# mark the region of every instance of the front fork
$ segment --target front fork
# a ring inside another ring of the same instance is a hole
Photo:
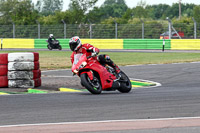
[[[86,73],[91,81],[94,79],[93,73],[90,69],[90,71],[86,71],[81,74]]]

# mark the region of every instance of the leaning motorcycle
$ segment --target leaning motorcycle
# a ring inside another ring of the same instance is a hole
[[[71,69],[73,73],[79,76],[81,80],[81,85],[87,89],[87,90],[93,94],[99,94],[103,91],[113,91],[117,90],[122,93],[127,93],[131,91],[132,87],[132,85],[129,78],[128,77],[123,71],[120,72],[120,76],[117,74],[113,68],[107,65],[105,66],[102,65],[98,62],[97,57],[91,57],[93,56],[86,57],[86,55],[84,54],[75,54],[74,57],[74,62]]]
[[[48,41],[49,40],[45,41],[48,43],[47,47],[49,50],[56,49],[62,50],[62,46],[61,46],[59,41],[57,40],[53,40],[52,44],[49,44]]]

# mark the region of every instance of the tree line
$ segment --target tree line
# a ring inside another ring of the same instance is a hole
[[[33,3],[32,0],[0,0],[0,24],[5,25],[14,23],[18,25],[31,25],[39,23],[44,24],[61,24],[63,19],[67,24],[95,23],[93,24],[112,24],[116,22],[120,24],[128,24],[137,23],[136,18],[141,18],[149,21],[154,20],[165,20],[167,16],[173,20],[173,21],[177,21],[179,16],[179,3],[173,3],[172,6],[165,4],[152,5],[148,5],[143,1],[138,2],[137,7],[129,8],[124,0],[107,0],[99,7],[94,6],[98,0],[71,0],[68,8],[66,11],[62,11],[63,5],[63,0],[37,0],[37,3]],[[181,3],[181,14],[182,18],[181,18],[180,22],[192,22],[192,17],[198,22],[200,23],[200,5],[191,4],[187,4]]]

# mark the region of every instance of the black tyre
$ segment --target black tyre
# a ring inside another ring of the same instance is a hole
[[[60,44],[58,47],[59,50],[62,50],[62,46]]]
[[[100,94],[102,91],[102,87],[100,81],[97,77],[94,76],[94,80],[93,78],[92,82],[86,73],[82,73],[84,74],[81,74],[80,79],[81,77],[81,83],[87,90],[93,94]]]
[[[121,71],[121,76],[120,81],[121,79],[120,84],[120,88],[118,88],[118,91],[122,93],[127,93],[131,91],[132,87],[132,85],[129,78],[128,77],[125,73]]]
[[[52,47],[49,45],[47,45],[48,49],[51,50],[52,50]]]

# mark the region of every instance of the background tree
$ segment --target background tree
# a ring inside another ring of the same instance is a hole
[[[147,11],[149,15],[150,18],[155,19],[165,19],[166,17],[166,12],[168,8],[169,10],[170,6],[166,4],[159,4],[157,5],[147,5],[146,8],[148,11]]]
[[[128,8],[124,0],[105,0],[105,1],[101,7],[100,9],[103,15],[102,18],[105,19],[109,18],[110,17],[115,17],[119,18],[122,17]]]
[[[195,6],[193,12],[195,20],[199,23],[200,23],[200,6]]]
[[[37,10],[42,14],[46,16],[51,15],[55,13],[55,11],[61,11],[63,7],[63,0],[37,0],[36,7]]]
[[[133,16],[137,18],[147,18],[148,17],[148,13],[146,9],[145,10],[146,6],[146,2],[141,0],[142,1],[138,2],[137,6],[134,8],[133,9]]]
[[[98,0],[71,0],[71,3],[69,5],[69,11],[71,11],[71,12],[74,17],[73,19],[75,20],[75,23],[87,22],[86,18],[85,16],[87,11],[89,11],[89,9],[92,9]]]
[[[34,10],[34,5],[33,5],[31,0],[1,0],[0,3],[0,11],[2,14],[0,23],[3,24],[10,24],[14,22],[16,24],[35,24],[36,22],[35,20],[39,17],[37,12],[38,11]]]

